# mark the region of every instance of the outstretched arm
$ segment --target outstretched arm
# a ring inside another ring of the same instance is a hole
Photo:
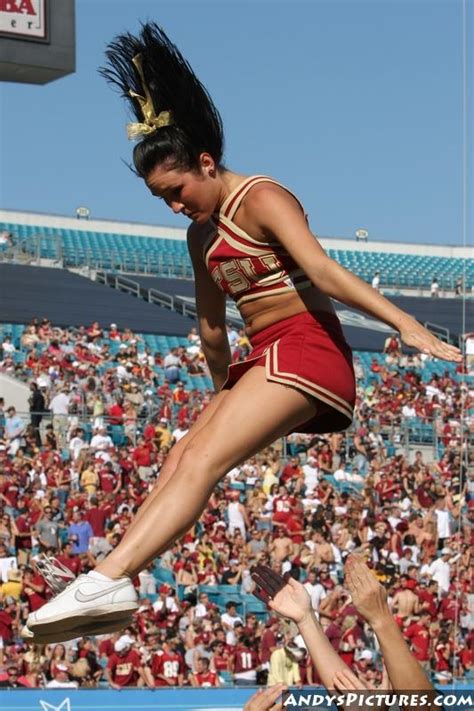
[[[347,678],[353,678],[355,689],[358,680],[349,668],[338,655],[327,638],[311,606],[311,601],[308,593],[302,584],[290,577],[287,581],[267,566],[256,566],[252,572],[252,576],[257,586],[257,596],[265,602],[273,610],[280,615],[294,621],[303,638],[309,653],[324,686],[328,689],[334,689],[334,682],[337,674],[343,671]]]
[[[410,651],[388,607],[386,592],[382,585],[378,582],[363,560],[353,553],[347,560],[345,566],[345,578],[346,586],[351,595],[353,603],[360,615],[364,617],[373,629],[378,639],[390,682],[395,692],[402,690],[434,690],[418,662]]]
[[[314,285],[327,295],[343,303],[360,310],[386,323],[398,331],[405,344],[418,350],[449,361],[461,361],[462,357],[459,349],[441,341],[408,314],[400,309],[365,282],[344,268],[328,256],[308,227],[305,217],[297,201],[281,187],[264,183],[252,189],[246,198],[244,209],[248,210],[255,223],[255,234],[259,233],[281,243],[307,275]]]

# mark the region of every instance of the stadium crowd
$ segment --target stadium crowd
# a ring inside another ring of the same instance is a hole
[[[155,482],[171,445],[183,436],[213,395],[192,386],[193,377],[207,374],[195,328],[189,333],[188,344],[163,353],[152,352],[140,336],[111,324],[105,332],[96,321],[88,327],[59,329],[45,319],[27,325],[18,344],[5,336],[0,347],[0,371],[30,384],[30,413],[19,413],[7,402],[0,401],[0,687],[159,686],[191,685],[318,684],[318,677],[295,626],[248,603],[254,586],[249,569],[260,562],[303,582],[332,646],[368,685],[377,683],[381,678],[380,657],[373,634],[356,611],[343,584],[343,563],[349,552],[360,550],[388,591],[392,610],[417,659],[439,684],[468,674],[472,668],[474,598],[471,583],[474,506],[474,460],[468,445],[474,433],[474,398],[468,382],[451,369],[424,379],[425,357],[403,354],[396,336],[387,337],[383,356],[374,356],[368,370],[356,356],[358,399],[354,426],[349,433],[289,436],[228,473],[212,495],[208,506],[197,525],[135,580],[142,602],[131,627],[119,633],[39,648],[19,637],[25,618],[52,595],[35,563],[38,554],[53,555],[76,575],[91,568],[118,544],[133,514]],[[410,458],[400,446],[408,422],[435,423],[438,452],[432,462],[422,450]],[[251,348],[244,334],[229,326],[228,333],[234,359],[242,359]]]

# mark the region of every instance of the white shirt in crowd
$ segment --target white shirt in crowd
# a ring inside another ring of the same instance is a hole
[[[81,450],[88,447],[88,445],[81,437],[75,436],[70,440],[69,444],[69,448],[72,454],[73,461],[79,457]]]
[[[40,374],[36,380],[37,385],[41,389],[49,389],[51,385],[51,379],[47,373],[44,372]]]
[[[90,443],[90,448],[97,450],[103,450],[101,451],[107,450],[113,447],[113,442],[110,436],[98,433],[93,436]]]
[[[50,409],[53,415],[67,415],[69,410],[69,396],[65,393],[61,392],[54,396],[50,403]]]
[[[176,355],[172,353],[168,353],[165,357],[163,361],[163,366],[164,368],[171,367],[179,367],[180,365],[180,358]]]
[[[348,481],[349,479],[349,473],[342,467],[337,468],[334,473],[334,478],[338,481]]]
[[[437,581],[439,588],[440,592],[448,592],[450,585],[450,563],[445,561],[441,558],[439,558],[429,565],[428,571],[432,578]]]
[[[303,465],[302,469],[304,476],[304,480],[306,489],[306,493],[311,493],[316,487],[318,482],[319,476],[319,468],[314,464],[314,460],[310,458],[307,463]]]
[[[54,679],[46,683],[46,688],[54,688],[58,689],[65,688],[63,689],[70,688],[78,688],[79,684],[75,681],[59,681]]]
[[[233,617],[226,612],[221,615],[221,622],[232,627],[233,628],[236,623],[239,622],[243,624],[243,621],[241,617],[237,615]],[[235,635],[232,628],[231,630],[226,630],[226,643],[231,646],[235,645],[236,640]]]
[[[305,582],[304,585],[310,596],[313,610],[318,611],[319,609],[320,603],[327,595],[324,586],[319,583],[314,584],[314,585],[309,582]]]
[[[170,613],[175,613],[179,612],[178,607],[173,597],[167,595],[165,603],[160,596],[153,604],[153,610],[157,613],[162,609],[165,604],[167,609]]]
[[[2,344],[2,349],[5,354],[11,354],[15,352],[15,347],[13,343],[8,341],[4,341]]]
[[[451,536],[450,517],[449,511],[437,509],[435,512],[437,519],[437,526],[438,538],[448,538]]]

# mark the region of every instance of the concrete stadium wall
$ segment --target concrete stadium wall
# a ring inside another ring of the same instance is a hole
[[[27,413],[29,410],[29,405],[28,400],[30,393],[29,386],[2,373],[0,375],[0,397],[3,397],[5,402],[5,409],[11,406],[15,407],[18,413]]]

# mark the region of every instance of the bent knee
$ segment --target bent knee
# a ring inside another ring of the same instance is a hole
[[[185,447],[181,454],[180,463],[180,467],[187,471],[191,470],[196,475],[205,477],[210,476],[217,478],[225,474],[225,470],[219,462],[215,451],[210,444],[200,441],[200,438],[193,438]]]

